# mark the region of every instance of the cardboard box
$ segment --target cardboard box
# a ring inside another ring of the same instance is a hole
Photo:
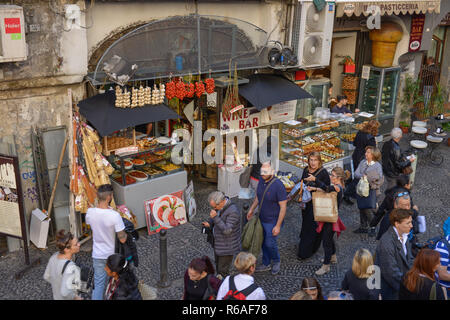
[[[32,212],[30,226],[30,240],[35,244],[37,248],[46,248],[47,239],[48,235],[50,220],[44,212],[37,208],[38,209],[33,210]]]

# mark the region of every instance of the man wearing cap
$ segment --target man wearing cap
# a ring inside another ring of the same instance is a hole
[[[247,215],[247,219],[250,220],[254,212],[259,203],[259,216],[263,229],[264,240],[262,246],[263,257],[262,260],[262,265],[257,267],[255,271],[259,272],[272,270],[272,274],[276,274],[280,271],[281,259],[278,251],[277,238],[280,232],[286,212],[287,198],[286,190],[282,182],[274,176],[274,171],[271,166],[271,162],[262,163],[261,170],[261,176],[257,188],[255,199]]]

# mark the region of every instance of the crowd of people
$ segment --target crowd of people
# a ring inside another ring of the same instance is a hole
[[[360,226],[352,232],[375,237],[378,224],[377,246],[374,254],[363,247],[355,252],[351,268],[345,274],[339,290],[324,294],[317,278],[305,277],[298,291],[292,296],[290,300],[375,300],[420,299],[443,300],[447,298],[450,288],[450,267],[449,260],[450,238],[450,217],[444,224],[444,237],[438,240],[432,248],[421,248],[417,241],[419,208],[412,202],[410,181],[408,168],[415,159],[404,155],[399,146],[403,134],[399,128],[391,130],[391,140],[387,141],[380,152],[375,141],[379,125],[378,121],[372,120],[357,133],[354,143],[355,148],[352,159],[355,170],[354,179],[350,180],[350,173],[339,167],[332,168],[331,175],[323,166],[320,153],[313,152],[308,155],[308,165],[304,170],[300,181],[311,195],[318,192],[336,193],[338,211],[344,201],[349,205],[354,205],[352,198],[356,200],[360,215]],[[212,192],[208,198],[210,207],[209,220],[202,222],[214,251],[214,265],[209,257],[205,256],[193,259],[187,268],[184,277],[183,300],[266,300],[266,295],[253,276],[255,272],[271,272],[274,276],[280,272],[282,265],[277,240],[282,231],[288,202],[297,196],[288,195],[283,184],[276,176],[271,161],[260,164],[259,176],[253,172],[250,179],[256,194],[246,216],[247,221],[259,218],[261,234],[253,237],[260,247],[254,253],[243,250],[242,241],[246,229],[242,229],[242,210],[220,191]],[[92,294],[92,300],[115,299],[140,300],[139,282],[133,270],[135,262],[132,255],[126,254],[127,250],[117,250],[117,246],[127,245],[130,236],[119,213],[108,207],[114,194],[111,185],[103,185],[98,188],[98,207],[88,209],[85,222],[91,226],[93,238],[93,248],[94,288]],[[300,201],[302,221],[297,257],[301,262],[315,255],[322,244],[324,253],[323,264],[315,273],[318,278],[329,272],[332,264],[337,264],[336,245],[337,237],[347,229],[339,217],[336,222],[319,222],[315,220],[313,203]],[[61,231],[58,235],[57,244],[59,251],[51,257],[43,278],[51,283],[54,299],[83,299],[77,295],[76,276],[79,271],[70,258],[79,251],[79,242],[69,233]],[[367,196],[357,190],[361,179],[367,181],[369,188]],[[381,189],[384,183],[387,187],[382,201]],[[257,265],[257,256],[262,251],[261,264]],[[231,270],[233,266],[238,271],[234,275]],[[251,230],[257,234],[258,227]],[[340,98],[336,108],[340,108]]]

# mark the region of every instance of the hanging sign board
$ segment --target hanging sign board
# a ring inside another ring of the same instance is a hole
[[[148,234],[151,235],[159,232],[163,229],[169,229],[185,223],[187,222],[186,210],[184,202],[182,199],[184,190],[182,190],[177,192],[166,195],[150,200],[144,201],[144,205],[148,230]]]
[[[24,247],[26,264],[29,265],[29,259],[27,243],[27,235],[25,225],[25,219],[23,205],[23,195],[20,182],[20,178],[18,158],[13,156],[0,155],[0,234],[21,239],[24,241]]]
[[[423,14],[419,14],[417,15],[413,15],[411,19],[411,27],[409,43],[409,49],[408,47],[409,52],[415,52],[419,50],[421,46],[422,37],[425,20],[425,15]]]
[[[290,101],[279,103],[259,111],[256,107],[244,108],[237,112],[231,113],[227,116],[224,116],[221,112],[220,123],[220,128],[221,134],[233,133],[246,130],[274,124],[294,119],[297,100]]]

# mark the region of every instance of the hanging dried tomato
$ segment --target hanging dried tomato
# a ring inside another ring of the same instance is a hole
[[[176,84],[176,97],[182,100],[185,98],[187,92],[186,91],[185,83],[182,81],[181,81]]]
[[[195,92],[195,85],[192,83],[188,83],[190,84],[186,84],[186,86],[188,89],[186,93],[186,96],[190,98],[192,98],[194,96]]]
[[[197,97],[200,97],[205,91],[205,86],[202,81],[200,81],[195,83],[195,89]]]
[[[171,81],[166,84],[165,91],[167,99],[170,100],[176,96],[176,83],[173,81]]]
[[[209,94],[213,93],[215,89],[215,82],[213,78],[209,78],[205,80],[206,86],[206,92]]]

